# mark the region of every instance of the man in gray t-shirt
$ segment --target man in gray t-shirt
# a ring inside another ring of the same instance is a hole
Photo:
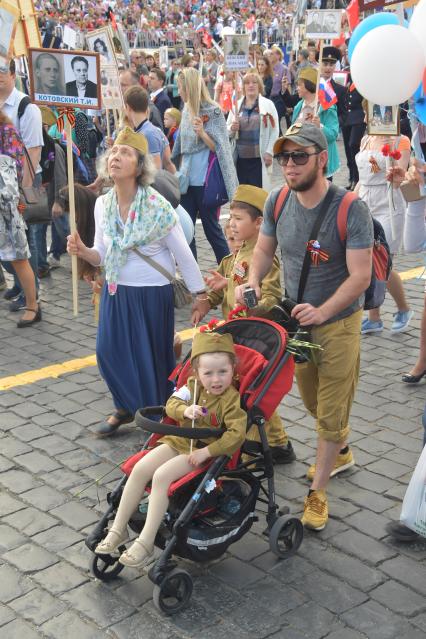
[[[328,300],[349,276],[348,266],[346,260],[346,249],[364,249],[372,246],[372,225],[371,216],[365,203],[358,199],[349,207],[347,226],[347,238],[344,244],[340,239],[336,221],[337,212],[342,196],[342,189],[337,189],[321,225],[317,239],[320,249],[326,253],[328,259],[319,259],[318,266],[311,265],[302,300],[318,308]],[[305,208],[299,201],[295,191],[291,191],[283,213],[276,226],[274,219],[274,210],[281,188],[277,188],[272,191],[265,205],[264,216],[261,232],[265,235],[276,239],[282,255],[284,278],[287,296],[293,300],[297,300],[299,282],[306,251],[306,244],[315,220],[321,209],[322,200],[312,208]],[[329,323],[350,315],[363,306],[364,300],[364,291],[344,308],[321,323]]]
[[[296,123],[274,144],[274,156],[282,167],[290,194],[276,225],[274,218],[274,210],[280,189],[273,190],[265,204],[264,219],[251,264],[249,282],[236,291],[236,299],[242,300],[242,289],[248,286],[255,288],[258,298],[262,297],[260,283],[270,269],[277,247],[281,248],[287,296],[297,303],[291,315],[303,326],[309,328],[312,342],[321,346],[321,350],[312,352],[311,361],[296,364],[296,376],[301,396],[308,411],[316,418],[318,438],[316,463],[309,468],[308,477],[313,480],[305,505],[302,521],[305,526],[315,530],[323,530],[328,520],[328,505],[325,489],[330,477],[355,464],[352,453],[346,443],[349,432],[348,420],[359,374],[361,316],[364,294],[371,281],[373,233],[372,218],[365,204],[357,200],[349,207],[345,243],[340,240],[337,225],[337,210],[346,190],[333,187],[334,193],[316,238],[310,242],[312,229],[331,184],[325,177],[328,156],[326,139],[320,128],[310,123]],[[297,299],[302,266],[307,250],[311,261],[305,289],[301,300]]]

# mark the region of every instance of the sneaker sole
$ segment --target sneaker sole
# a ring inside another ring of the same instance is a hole
[[[313,531],[318,532],[322,531],[326,526],[326,523],[323,525],[319,527],[313,527],[312,525],[303,523],[303,521],[302,520],[303,527]]]
[[[330,478],[331,478],[344,471],[354,466],[355,464],[355,460],[352,460],[352,461],[339,467],[340,468],[333,469],[331,473],[330,474]]]
[[[362,335],[375,333],[379,333],[383,331],[383,327],[379,327],[381,328],[374,328],[363,330],[361,328],[361,333]]]
[[[354,466],[355,464],[355,460],[352,460],[352,461],[337,468],[332,470],[329,477],[331,478],[344,471]],[[308,480],[312,481],[314,476],[310,476],[307,474],[306,476]]]

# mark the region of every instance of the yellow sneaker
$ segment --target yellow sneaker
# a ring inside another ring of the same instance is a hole
[[[330,478],[346,470],[355,465],[355,461],[351,449],[349,449],[346,453],[338,455],[333,469],[330,474]],[[309,468],[306,475],[307,478],[312,481],[315,475],[316,465],[312,464]]]
[[[325,491],[323,490],[313,490],[309,496],[305,498],[303,515],[301,519],[303,525],[307,528],[318,531],[323,530],[327,524],[328,518],[328,503]]]

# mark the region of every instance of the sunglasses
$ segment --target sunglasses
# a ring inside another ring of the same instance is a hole
[[[291,158],[294,164],[299,166],[307,164],[309,157],[314,155],[318,155],[321,151],[317,151],[312,153],[301,151],[295,151],[291,152],[283,152],[278,154],[274,156],[280,166],[287,166],[290,158]]]

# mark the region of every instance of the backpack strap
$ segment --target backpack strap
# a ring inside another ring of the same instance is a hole
[[[286,184],[281,190],[278,196],[275,204],[273,213],[274,217],[275,227],[276,227],[283,211],[288,198],[290,195],[290,189]]]
[[[17,115],[19,120],[22,118],[28,105],[31,104],[31,100],[28,96],[24,96],[21,100],[18,106]]]
[[[347,235],[347,221],[348,213],[349,209],[353,202],[359,199],[356,193],[348,191],[343,197],[339,205],[337,216],[337,222],[338,232],[341,242],[345,243]]]

